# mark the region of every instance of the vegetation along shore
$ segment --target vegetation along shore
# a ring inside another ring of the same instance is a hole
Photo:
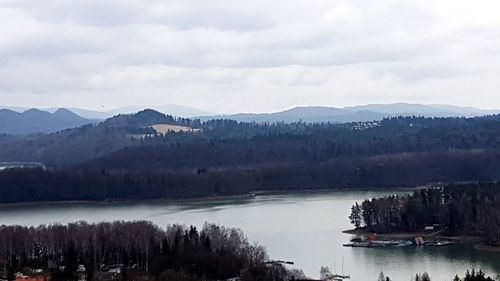
[[[366,200],[360,204],[356,203],[351,209],[350,220],[356,229],[344,232],[356,235],[367,235],[375,232],[380,239],[412,239],[416,237],[435,239],[445,239],[459,241],[471,241],[481,243],[475,247],[482,250],[495,250],[500,249],[500,183],[478,183],[476,184],[452,184],[439,188],[419,189],[408,195],[396,195]]]

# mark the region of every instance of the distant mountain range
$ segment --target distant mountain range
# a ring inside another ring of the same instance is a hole
[[[297,107],[292,109],[274,113],[266,113],[260,114],[244,113],[229,115],[201,116],[199,118],[203,120],[218,119],[230,119],[242,122],[296,122],[300,121],[307,122],[327,122],[338,123],[355,122],[379,120],[386,117],[403,116],[445,117],[472,117],[496,114],[500,113],[500,110],[487,110],[470,107],[462,107],[446,105],[430,105],[399,103],[392,104],[372,104],[368,105],[339,108],[314,106],[306,107]]]
[[[4,107],[0,106],[0,134],[22,135],[34,133],[50,133],[70,128],[79,127],[86,124],[97,123],[120,114],[132,114],[143,110],[146,108],[151,108],[159,112],[174,116],[187,118],[201,115],[208,116],[213,115],[213,113],[195,108],[191,107],[174,105],[163,105],[154,107],[142,106],[135,106],[125,107],[104,111],[96,111],[79,108],[51,108],[33,109],[21,107]]]
[[[168,105],[152,106],[134,106],[122,107],[108,110],[104,109],[101,111],[72,107],[68,107],[65,109],[69,110],[78,115],[88,119],[94,119],[103,120],[121,114],[129,114],[136,113],[145,109],[151,109],[170,115],[178,117],[189,118],[197,116],[208,116],[215,115],[215,113],[188,106],[176,105],[166,104]],[[2,108],[18,112],[23,112],[29,110],[30,108],[21,107],[15,106],[11,107],[3,106],[5,107],[0,106]],[[47,111],[52,113],[57,111],[60,108],[39,108],[43,111]]]
[[[500,110],[488,110],[471,107],[462,107],[449,105],[437,104],[424,105],[422,104],[396,103],[392,104],[372,104],[359,106],[347,107],[343,108],[346,110],[356,111],[363,110],[373,111],[383,113],[394,115],[401,115],[406,116],[413,115],[417,115],[429,117],[448,117],[452,116],[455,117],[459,116],[470,117],[480,116],[496,114],[500,113]]]
[[[315,106],[305,107],[298,107],[280,112],[256,114],[250,113],[243,113],[228,115],[216,115],[210,112],[191,107],[174,105],[165,105],[151,108],[161,113],[179,117],[192,118],[198,118],[203,121],[217,119],[229,119],[241,122],[256,122],[260,123],[267,122],[323,122],[342,123],[381,120],[386,117],[403,116],[448,117],[470,117],[499,114],[500,110],[487,110],[470,107],[461,107],[446,105],[430,105],[399,103],[392,104],[373,104],[340,108]],[[151,107],[131,106],[104,111],[95,111],[78,108],[59,109],[55,108],[37,109],[28,109],[20,107],[6,107],[0,110],[0,133],[9,134],[47,133],[80,126],[91,123],[95,123],[120,114],[131,114]]]
[[[152,109],[162,113],[178,117],[191,118],[197,116],[208,116],[215,115],[214,113],[196,108],[192,107],[177,105],[169,105],[153,106],[132,106],[124,107],[103,111],[94,111],[85,109],[77,108],[68,108],[68,109],[81,116],[92,119],[106,119],[115,116],[119,114],[130,114],[135,113],[141,111],[145,109]]]
[[[326,122],[339,123],[380,120],[387,116],[389,114],[365,110],[353,111],[330,107],[297,107],[292,109],[280,112],[272,113],[255,114],[249,113],[243,113],[231,115],[205,116],[198,117],[204,121],[214,119],[229,119],[241,122],[255,122],[259,123],[266,122],[285,122],[285,123],[302,121],[305,122]]]
[[[93,121],[82,117],[66,109],[59,109],[53,112],[53,113],[36,109],[30,109],[23,112],[19,112],[7,109],[0,109],[0,133],[14,135],[36,133],[48,133],[63,130],[69,128],[79,127],[86,124],[92,123]]]

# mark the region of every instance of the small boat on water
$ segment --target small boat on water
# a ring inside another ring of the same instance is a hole
[[[342,269],[341,274],[337,273],[328,273],[327,276],[326,281],[343,281],[346,279],[350,279],[350,275],[345,275],[344,272],[344,257],[342,257]],[[334,266],[334,271],[335,269],[335,264]]]
[[[455,244],[455,242],[453,241],[439,241],[430,243],[429,242],[429,246],[437,247],[441,247],[448,246]]]
[[[414,245],[415,244],[411,241],[407,240],[404,240],[400,242],[400,243],[394,246],[398,247],[406,247]]]
[[[345,279],[350,279],[350,277],[351,276],[347,275],[334,274],[330,276],[330,280],[337,281],[343,281]]]
[[[334,275],[330,276],[334,278],[346,279],[350,279],[350,275],[332,274]]]
[[[366,248],[371,247],[370,243],[368,242],[353,242],[351,243],[343,244],[344,247],[351,247],[355,248],[358,247],[362,247]]]

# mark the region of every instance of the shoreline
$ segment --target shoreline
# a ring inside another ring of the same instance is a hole
[[[495,246],[489,245],[482,243],[481,243],[474,245],[473,249],[480,251],[493,252],[500,253],[500,246]]]
[[[424,238],[431,233],[427,232],[405,232],[383,233],[379,233],[369,232],[365,230],[361,229],[349,229],[342,231],[342,233],[352,235],[360,236],[372,234],[376,234],[377,238],[383,241],[386,240],[399,239],[403,240],[408,239],[413,239],[420,236]],[[482,242],[481,237],[467,235],[451,236],[437,235],[439,236],[433,236],[433,238],[450,240],[451,241],[473,243],[472,249],[480,251],[495,252],[500,253],[500,246],[489,245]]]
[[[417,187],[406,187],[384,188],[342,188],[320,189],[308,189],[286,190],[261,190],[253,191],[243,194],[234,195],[210,196],[187,198],[166,198],[144,199],[116,199],[94,200],[73,200],[51,201],[12,202],[0,203],[0,209],[11,207],[33,206],[40,205],[48,206],[53,205],[62,205],[93,204],[97,205],[120,204],[130,204],[134,203],[138,204],[145,203],[170,203],[193,202],[213,202],[229,200],[237,200],[250,199],[259,196],[285,195],[302,194],[314,194],[336,192],[373,192],[380,191],[409,192],[426,187],[419,186]]]
[[[431,232],[427,231],[419,232],[403,232],[383,233],[379,233],[371,232],[361,229],[351,229],[342,231],[342,233],[347,234],[361,236],[363,235],[376,234],[377,237],[383,239],[412,239],[419,236],[424,237],[430,236]],[[467,242],[480,242],[481,238],[476,236],[464,235],[453,236],[441,235],[431,236],[434,238],[444,239],[456,241]]]
[[[235,199],[241,199],[252,198],[261,194],[248,193],[241,195],[215,196],[202,197],[186,198],[180,198],[176,199],[170,198],[144,199],[117,199],[95,200],[74,200],[52,201],[38,201],[26,202],[4,203],[0,203],[0,208],[13,207],[29,206],[42,205],[46,206],[55,205],[85,205],[89,204],[100,205],[123,204],[130,204],[135,203],[139,204],[146,203],[159,203],[163,202],[167,203],[174,202],[202,202],[219,201]]]

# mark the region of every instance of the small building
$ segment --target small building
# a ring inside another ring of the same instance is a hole
[[[80,281],[86,281],[87,279],[86,270],[84,265],[79,265],[76,274],[77,272],[77,280]]]
[[[15,276],[15,281],[50,281],[51,279],[51,275],[50,273],[46,273],[42,271],[43,272],[33,272],[33,274],[25,275],[24,273],[20,272],[16,273]]]
[[[415,237],[415,244],[418,246],[425,245],[425,239],[424,241],[423,237]]]

